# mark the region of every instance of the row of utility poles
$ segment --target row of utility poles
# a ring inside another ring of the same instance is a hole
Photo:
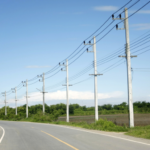
[[[127,66],[127,70],[128,96],[129,115],[129,127],[134,127],[134,116],[133,109],[132,92],[132,88],[131,69],[131,62],[130,58],[133,57],[137,57],[135,56],[131,56],[130,53],[129,33],[128,16],[128,11],[126,7],[125,10],[125,18],[122,18],[120,14],[119,17],[120,18],[114,18],[114,15],[112,15],[112,19],[115,20],[123,20],[124,24],[124,28],[118,28],[118,25],[116,25],[116,29],[119,30],[125,30],[126,39],[126,43],[125,56],[118,56],[126,58]],[[96,52],[96,37],[93,37],[93,42],[92,44],[90,40],[89,43],[84,42],[85,45],[92,45],[94,50],[90,51],[87,48],[87,52],[91,52],[94,53],[94,74],[89,74],[94,76],[94,91],[95,109],[95,120],[97,120],[99,119],[98,114],[98,99],[97,80],[97,76],[101,75],[103,74],[97,74],[97,69]],[[69,122],[69,88],[70,84],[69,86],[68,74],[68,60],[66,60],[66,63],[62,63],[64,64],[59,63],[60,66],[64,66],[65,67],[60,70],[65,71],[66,71],[66,84],[62,86],[66,86],[66,121]],[[43,82],[43,89],[42,91],[38,89],[42,94],[43,92],[43,115],[45,112],[45,93],[48,93],[46,92],[45,91],[45,74],[43,73],[44,74],[37,77],[42,78],[38,80],[41,82]],[[21,83],[23,83],[23,86],[27,87],[26,88],[26,116],[28,119],[28,97],[29,99],[28,92],[28,80],[25,81]],[[16,110],[16,116],[17,114],[17,90],[16,88],[12,88],[13,92],[15,92]],[[6,92],[3,92],[5,93],[1,93],[5,96],[5,115],[7,115],[6,100]]]

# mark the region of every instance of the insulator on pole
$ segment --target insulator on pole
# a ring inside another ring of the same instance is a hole
[[[118,24],[116,24],[116,29],[118,29]]]
[[[121,18],[121,13],[119,16],[120,20]]]
[[[112,19],[114,19],[114,13],[112,16]]]
[[[91,44],[91,41],[89,41],[89,44]]]
[[[85,44],[85,41],[82,42]]]
[[[88,53],[88,49],[87,47],[87,51]]]

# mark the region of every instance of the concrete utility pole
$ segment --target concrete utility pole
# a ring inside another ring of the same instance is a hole
[[[45,74],[43,72],[43,113],[45,113]]]
[[[26,118],[28,118],[28,80],[26,80]]]
[[[26,99],[26,118],[28,118],[28,97],[29,99],[28,92],[28,80],[27,80],[23,82],[22,80],[22,83],[26,83],[22,85],[26,87],[26,97],[25,95]]]
[[[5,102],[4,100],[5,104],[5,115],[7,115],[7,109],[6,102],[7,104],[6,99],[6,90],[5,93]]]
[[[12,92],[15,93],[15,99],[16,111],[16,116],[17,114],[17,88],[12,88]]]
[[[42,77],[42,75],[38,76],[40,75],[36,76],[39,77],[43,78],[38,80],[41,82],[43,82],[43,90],[42,91],[38,89],[36,90],[39,90],[42,94],[43,92],[43,115],[45,112],[45,93],[49,93],[47,92],[45,92],[45,73],[44,72]]]
[[[69,85],[68,76],[68,59],[66,59],[66,64],[62,63],[64,64],[61,64],[59,63],[60,66],[65,66],[65,70],[63,70],[63,68],[60,70],[62,71],[66,71],[66,85],[62,85],[65,86],[66,86],[66,122],[69,122],[69,86],[73,86],[71,85]]]
[[[98,97],[97,82],[97,76],[100,75],[104,75],[102,74],[97,74],[97,67],[96,52],[96,39],[94,35],[93,40],[93,44],[91,44],[91,41],[88,41],[90,42],[86,44],[84,40],[84,45],[89,45],[93,45],[93,51],[88,51],[88,50],[87,48],[87,52],[93,52],[94,54],[94,74],[90,74],[90,75],[94,75],[94,88],[95,94],[94,92],[95,106],[95,120],[98,120],[99,119],[98,114]]]
[[[119,30],[125,30],[126,38],[126,55],[124,56],[120,56],[118,57],[122,57],[126,58],[127,66],[127,75],[128,91],[128,97],[129,113],[129,127],[134,127],[134,114],[133,107],[132,92],[132,82],[131,67],[131,57],[138,57],[136,56],[131,56],[130,53],[130,48],[129,33],[128,15],[128,10],[129,9],[125,8],[125,18],[121,18],[121,14],[120,13],[119,18],[114,18],[114,15],[112,15],[113,20],[124,20],[124,28],[118,28],[118,25],[116,25],[116,29]]]
[[[68,80],[68,58],[66,61],[66,93],[67,105],[66,110],[67,108],[67,117],[66,121],[69,122],[69,97],[68,93],[69,95],[68,90],[68,83],[69,85]]]
[[[5,102],[5,115],[7,115],[7,109],[6,102],[7,104],[6,99],[6,91],[4,92],[0,93],[4,95],[1,95],[5,97],[4,104]]]

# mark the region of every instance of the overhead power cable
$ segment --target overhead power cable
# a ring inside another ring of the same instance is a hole
[[[111,18],[111,16],[109,17],[108,18],[99,28],[88,37],[84,40],[86,41],[87,40],[101,29]],[[132,0],[131,0],[128,2],[115,12],[112,14],[114,15],[122,9],[129,4]]]
[[[97,61],[98,66],[106,63],[118,58],[118,55],[120,55],[124,53],[125,53],[125,47],[123,46],[124,47],[112,53],[106,57],[104,57],[104,58]],[[93,63],[91,63],[91,64],[81,71],[68,79],[71,81],[77,78],[91,70],[93,67]],[[139,41],[143,40],[143,36],[144,35],[147,33],[147,32],[145,33],[137,38],[135,38],[139,40],[136,40],[138,41],[132,40],[130,45],[134,46],[132,45],[138,42],[137,41],[139,42],[142,43]],[[60,83],[59,83],[57,84],[56,84],[53,86],[50,86],[50,88],[53,88],[55,86],[56,88],[56,86],[60,86]],[[145,43],[140,45],[137,47],[143,46]],[[136,47],[133,49],[130,50],[132,51],[136,48],[138,48]],[[144,36],[145,39],[147,36],[148,35]],[[149,47],[149,46],[145,47],[142,49]],[[61,83],[62,85],[63,80]]]
[[[81,53],[77,58],[75,58],[75,60],[72,61],[69,65],[76,61],[79,57],[81,57],[81,55],[83,55],[84,52]],[[150,2],[146,3],[144,6],[139,9],[136,12],[129,16],[128,18],[132,16],[137,12],[144,7]],[[51,71],[53,70],[53,71],[56,70],[58,68],[57,65],[52,69]],[[100,39],[97,42],[99,42],[102,38],[104,38],[110,31],[106,33],[105,35]],[[130,8],[133,7],[138,1],[128,8]],[[36,79],[36,77],[30,80],[29,81]],[[121,23],[122,21],[120,22]],[[55,69],[53,70],[53,69]],[[119,24],[119,23],[118,23]],[[113,27],[114,28],[114,27]],[[31,85],[31,84],[30,84]]]
[[[150,1],[148,2],[144,5],[141,7],[136,11],[129,16],[128,17],[128,18],[126,18],[123,20],[118,23],[116,24],[118,25],[122,23],[123,21],[124,23],[124,20],[125,20],[133,16],[134,15],[143,8],[150,3]],[[111,32],[116,26],[117,25],[114,26],[104,35],[99,39],[96,43],[100,42],[103,38]]]
[[[83,44],[82,42],[77,48],[77,50],[76,48],[74,52],[73,52],[66,58],[62,61],[60,62],[64,62],[67,58],[68,59],[70,60],[70,57],[72,58],[71,59],[75,56],[72,57],[71,56],[80,48]],[[107,19],[102,26],[97,29],[94,33],[87,38],[86,39],[86,40],[92,36],[94,34],[100,30],[107,22],[107,20],[108,20],[112,17],[110,15],[109,19]],[[129,4],[132,0],[131,0],[128,2],[119,9],[114,13],[112,14],[115,14],[123,8]],[[57,69],[58,69],[57,65],[58,66],[57,64],[54,68],[44,74],[48,74],[51,73],[51,72],[56,70]],[[83,53],[79,56],[77,57],[79,58]],[[80,50],[81,51],[83,48]],[[75,60],[72,62],[73,63]],[[76,60],[77,60],[77,59],[76,58]]]
[[[98,34],[97,33],[96,37],[103,33],[114,21],[114,19],[109,25]],[[69,65],[71,65],[73,63],[85,53],[83,51],[76,59],[75,57],[75,61],[74,59]],[[107,34],[111,32],[115,26],[111,29],[111,30],[104,35],[101,39],[96,42],[97,43],[104,38]],[[131,8],[141,0],[139,0],[137,1],[128,8],[129,10]],[[121,14],[126,11],[124,9],[124,12],[123,10]],[[77,54],[76,52],[76,55],[81,52],[80,50]],[[89,48],[93,45],[91,45],[87,48]],[[92,40],[91,38],[90,42]],[[119,18],[119,15],[118,16]],[[122,22],[122,21],[121,20],[121,22]]]
[[[109,66],[109,67],[106,68],[106,69],[102,70],[103,73],[105,73],[121,65],[122,64],[126,61],[122,61],[122,60],[120,60]],[[92,77],[88,77],[87,79],[78,82],[73,84],[73,85],[79,84],[93,78]],[[40,96],[39,95],[35,95],[30,97]],[[61,89],[66,89],[64,87],[63,88],[59,89],[60,91]],[[141,55],[141,54],[138,54],[138,55]],[[150,68],[147,68],[147,69],[150,69]],[[146,52],[145,50],[144,52]],[[9,100],[8,102],[10,102]],[[150,49],[149,49],[150,50]],[[122,62],[121,61],[122,61]],[[120,62],[121,62],[121,63]],[[56,91],[56,90],[55,90]]]

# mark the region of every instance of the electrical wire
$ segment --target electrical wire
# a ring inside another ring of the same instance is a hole
[[[70,59],[69,57],[73,56],[71,55],[74,54],[76,50],[80,48],[82,46],[82,42],[77,49],[70,55],[65,59],[62,61],[61,62],[65,61],[67,58]],[[131,0],[124,5],[118,10],[113,14],[115,14],[119,11],[124,7],[129,4],[132,0]],[[104,27],[105,23],[106,25],[107,19],[104,24],[99,28],[90,36],[86,39],[86,40],[94,34],[101,28],[102,28],[103,25]],[[56,70],[58,68],[54,68],[57,67],[57,64],[53,69],[45,73],[46,74],[52,73],[51,72]],[[71,64],[77,60],[80,56],[82,56],[83,53],[75,59]],[[111,18],[110,16],[108,20]],[[71,59],[74,57],[75,57],[74,55]],[[81,51],[83,48],[80,50]],[[76,55],[77,55],[77,54],[76,53]]]
[[[106,68],[105,70],[103,70],[105,74],[107,72],[117,67],[124,63],[124,61],[122,63],[119,63],[120,62],[120,60],[112,65]],[[73,84],[73,85],[79,84],[88,80],[87,80],[92,79],[90,76],[89,78],[86,79]],[[31,97],[39,96],[39,95],[31,96]],[[65,89],[65,88],[62,88],[58,90]],[[138,55],[140,55],[139,53]],[[113,68],[112,66],[114,66]],[[20,101],[19,99],[18,101]],[[145,51],[146,52],[146,51]],[[119,63],[119,64],[118,63]],[[117,64],[117,65],[116,64]],[[150,68],[149,69],[150,69]],[[9,101],[10,102],[10,101]]]
[[[36,81],[30,84],[27,85],[32,85],[40,81]]]
[[[109,16],[109,19],[106,20],[103,25],[94,32],[91,36],[94,34],[105,25],[110,18]],[[72,59],[74,57],[76,56],[71,57],[72,55],[73,54],[74,54],[75,51],[81,47],[82,43],[81,43],[78,48],[70,55],[69,55],[68,59]],[[51,72],[56,70],[57,69],[58,69],[57,65],[58,66],[57,64],[54,68],[47,72],[45,73],[47,74],[51,73]],[[77,58],[70,63],[70,65],[73,63],[85,53],[83,51]],[[113,14],[115,14],[119,11],[124,7],[130,3],[132,1],[130,1],[124,5],[118,10]],[[27,81],[30,82],[34,80],[38,78],[36,77],[33,78]],[[35,84],[33,83],[37,83],[35,82],[30,84],[29,85]],[[90,36],[86,39],[87,40]],[[84,47],[81,49],[82,50]],[[76,53],[76,55],[77,55],[77,54]],[[70,57],[72,58],[69,58]],[[64,60],[63,59],[63,61],[64,61]]]
[[[128,17],[129,18],[135,14],[136,13],[147,5],[150,1],[141,7],[141,8],[140,8]],[[102,40],[107,34],[110,33],[112,30],[115,27],[111,28],[111,30],[108,31],[105,35],[98,40],[96,43],[97,43]],[[71,62],[69,65],[71,65],[73,62],[75,62],[79,57],[81,57],[85,51],[81,53],[76,59]],[[135,5],[138,1],[132,5],[130,8]],[[125,20],[119,22],[118,24],[119,24]],[[50,77],[54,76],[53,74],[52,76],[48,77],[49,79]],[[32,79],[28,81],[31,81]],[[36,82],[32,83],[33,84]],[[91,47],[91,46],[88,46]],[[28,84],[31,85],[31,84]],[[36,79],[36,77],[35,78]],[[126,18],[127,19],[127,18]],[[34,79],[34,78],[33,79]],[[46,78],[47,79],[47,78]],[[9,91],[8,92],[9,92]]]
[[[101,60],[101,59],[97,62],[98,66],[111,61],[117,58],[116,55],[123,54],[119,52],[123,52],[124,50],[124,48],[120,48],[122,49],[116,51],[116,52],[111,55],[109,55],[109,56],[104,58],[104,59]],[[89,71],[93,68],[93,64],[94,63],[90,64],[91,65],[87,67],[80,72],[73,76],[69,78],[70,81],[75,79],[88,72]],[[144,38],[142,38],[141,38],[144,34],[145,36],[145,32],[142,36],[140,36],[137,38],[135,39],[140,39],[139,38],[141,39],[139,40],[138,41],[139,42],[140,41]],[[131,44],[133,47],[133,44],[137,43],[137,42],[137,41],[134,40],[133,40],[132,40]],[[55,85],[56,86],[60,85],[59,84],[59,83]],[[142,46],[146,43],[139,45]],[[144,37],[145,39],[147,36],[147,35]],[[53,87],[52,85],[51,88]],[[132,42],[134,41],[136,42]],[[147,48],[146,46],[145,48]],[[131,50],[132,52],[132,49]],[[110,61],[107,61],[108,60]]]

